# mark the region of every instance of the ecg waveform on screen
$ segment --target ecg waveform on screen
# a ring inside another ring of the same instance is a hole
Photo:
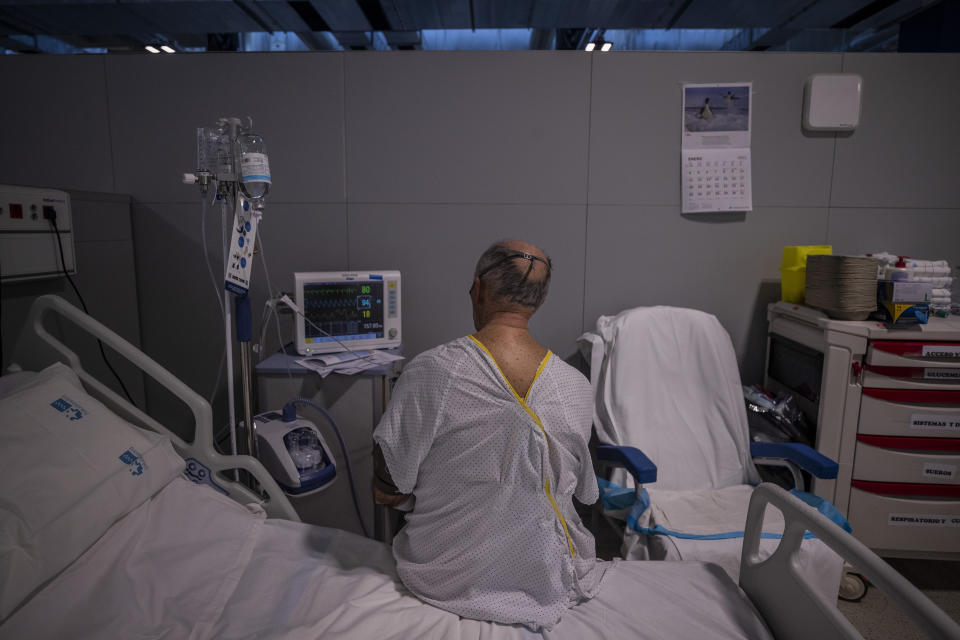
[[[347,285],[340,284],[332,285],[319,284],[306,286],[304,292],[304,312],[311,323],[317,325],[322,331],[308,323],[305,329],[306,338],[317,338],[327,335],[353,337],[368,335],[372,333],[382,337],[383,323],[382,284],[359,283]]]

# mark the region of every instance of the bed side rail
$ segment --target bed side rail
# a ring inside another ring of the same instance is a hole
[[[892,601],[930,638],[960,638],[960,626],[901,575],[866,546],[823,515],[783,489],[766,482],[757,487],[751,496],[741,558],[740,585],[759,610],[776,638],[783,640],[818,638],[863,638],[856,629],[832,603],[826,602],[799,577],[797,556],[805,531],[810,531],[864,575]],[[785,519],[784,533],[780,544],[771,556],[761,561],[758,556],[764,510],[768,504],[780,509]]]
[[[40,370],[58,361],[72,368],[83,383],[88,392],[124,419],[168,437],[179,454],[188,461],[188,473],[195,482],[202,475],[231,498],[242,504],[256,503],[262,506],[269,516],[299,521],[298,515],[279,487],[259,461],[250,456],[221,455],[213,445],[212,410],[207,401],[142,351],[90,316],[57,295],[42,295],[35,300],[15,350],[13,362],[28,370]],[[108,387],[86,371],[75,352],[46,330],[43,322],[52,314],[67,319],[80,329],[103,342],[186,404],[193,414],[195,425],[195,436],[193,442],[187,442]],[[246,486],[222,476],[216,477],[213,473],[242,468],[254,477],[270,498],[266,500]],[[191,457],[207,468],[207,473],[189,462]]]

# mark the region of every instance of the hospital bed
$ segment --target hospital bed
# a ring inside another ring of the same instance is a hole
[[[217,455],[210,441],[210,409],[201,398],[129,343],[59,298],[45,295],[36,301],[14,356],[25,371],[0,377],[0,638],[467,638],[501,640],[520,638],[856,638],[860,636],[832,605],[819,599],[794,571],[795,554],[804,531],[809,529],[856,565],[932,638],[960,637],[960,627],[874,554],[848,536],[838,536],[831,522],[774,486],[761,485],[751,501],[739,587],[720,569],[710,564],[681,562],[617,562],[610,565],[599,596],[567,612],[554,629],[536,634],[525,628],[463,619],[417,600],[398,581],[389,547],[347,532],[303,524],[255,459]],[[189,405],[198,425],[194,442],[183,441],[88,374],[73,351],[46,327],[69,321],[103,341]],[[787,522],[783,543],[769,559],[758,560],[761,513],[766,508],[781,509]],[[258,479],[269,499],[232,481],[233,468],[241,468]]]

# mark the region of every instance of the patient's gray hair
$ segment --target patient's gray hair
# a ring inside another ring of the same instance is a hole
[[[537,255],[509,247],[512,241],[504,240],[493,244],[479,257],[474,274],[488,284],[493,299],[527,308],[537,309],[544,301],[548,290],[552,267],[550,256],[541,250],[544,260]],[[536,258],[532,260],[520,254],[530,255]]]

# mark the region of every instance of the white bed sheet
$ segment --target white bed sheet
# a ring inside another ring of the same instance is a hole
[[[742,591],[715,565],[683,562],[620,562],[608,572],[598,597],[569,611],[552,631],[537,635],[522,627],[467,620],[416,600],[397,579],[389,547],[342,531],[279,520],[266,520],[210,489],[178,478],[148,501],[113,525],[95,545],[10,617],[0,628],[0,638],[256,638],[260,639],[343,638],[423,638],[508,640],[541,637],[553,640],[621,637],[640,638],[771,638],[770,633]]]

